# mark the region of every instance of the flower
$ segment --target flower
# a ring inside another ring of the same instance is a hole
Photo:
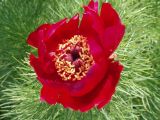
[[[115,91],[116,86],[120,78],[120,74],[123,70],[123,66],[117,61],[114,61],[113,55],[112,55],[118,46],[124,34],[125,28],[120,19],[116,11],[112,7],[110,3],[103,3],[101,10],[99,15],[98,7],[98,3],[91,0],[88,6],[84,6],[84,11],[83,15],[82,20],[79,20],[79,14],[77,14],[69,20],[65,19],[53,24],[44,24],[39,27],[33,32],[29,36],[27,40],[28,44],[38,49],[38,57],[35,57],[32,53],[30,56],[30,63],[36,73],[38,79],[42,85],[41,94],[40,93],[41,100],[45,101],[50,104],[54,104],[58,103],[62,104],[66,108],[70,108],[84,112],[89,110],[94,107],[101,108],[109,102],[111,98]]]

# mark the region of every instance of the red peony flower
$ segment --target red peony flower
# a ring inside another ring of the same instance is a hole
[[[27,40],[28,44],[38,49],[38,57],[35,57],[32,53],[30,56],[30,64],[34,69],[37,75],[37,79],[41,82],[42,86],[41,93],[41,100],[43,100],[50,104],[60,103],[66,108],[70,108],[84,112],[89,110],[93,107],[101,108],[110,101],[112,96],[115,91],[116,86],[120,78],[120,74],[123,68],[124,67],[118,63],[120,62],[114,60],[111,56],[116,49],[122,39],[124,34],[125,28],[120,19],[116,11],[112,8],[111,4],[107,3],[103,3],[100,13],[100,15],[98,11],[98,3],[91,0],[88,6],[85,6],[83,16],[81,21],[79,21],[79,16],[78,14],[71,18],[70,20],[64,19],[54,24],[44,24],[39,27],[33,32],[29,36]]]

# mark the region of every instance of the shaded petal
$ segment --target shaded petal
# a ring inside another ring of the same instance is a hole
[[[102,57],[103,57],[105,53],[104,52],[103,48],[101,44],[101,39],[104,32],[104,30],[102,26],[100,18],[97,13],[96,13],[91,9],[89,7],[85,7],[85,13],[83,15],[82,21],[80,25],[80,34],[84,35],[82,36],[87,36],[88,43],[90,47],[90,51],[93,56],[95,61],[96,61]]]
[[[123,66],[118,63],[120,62],[116,62],[112,63],[112,64],[110,68],[110,71],[108,77],[105,79],[103,84],[104,84],[103,88],[99,88],[101,89],[101,91],[99,95],[97,98],[101,99],[101,103],[100,101],[97,107],[99,108],[99,109],[103,107],[105,105],[110,102],[111,99],[113,94],[114,94],[116,87],[120,79],[120,73],[122,72],[123,68]],[[97,102],[99,101],[98,99]]]
[[[91,36],[88,36],[87,41],[89,42],[87,42],[89,46],[91,55],[92,55],[95,62],[99,62],[99,60],[102,60],[100,59],[105,57],[105,53],[103,49],[97,42],[95,38]]]
[[[106,29],[104,33],[104,34],[103,38],[104,37],[101,42],[104,44],[102,44],[104,49],[104,50],[106,53],[107,57],[108,57],[115,51],[122,39],[124,35],[125,31],[125,26],[121,24],[116,24],[118,25],[115,25]]]
[[[41,90],[41,95],[40,99],[47,102],[47,103],[52,104],[58,103],[62,103],[62,101],[67,101],[67,97],[66,99],[65,96],[69,96],[70,92],[71,91],[65,91],[67,90],[63,84],[60,84],[55,81],[54,82],[50,84],[49,81],[47,84],[43,84],[43,86]]]
[[[102,18],[105,28],[109,27],[113,25],[118,24],[121,22],[119,17],[116,11],[113,9],[111,4],[109,3],[103,3],[102,6],[100,16]]]
[[[41,30],[40,29],[37,33],[38,37],[37,35],[38,41],[37,39],[38,47],[38,54],[39,58],[43,59],[44,61],[44,59],[47,54],[46,47],[44,41],[44,32]]]
[[[55,51],[57,49],[58,45],[58,44],[62,43],[63,40],[69,39],[75,35],[76,34],[78,34],[79,16],[78,14],[76,15],[75,16],[71,18],[69,22],[65,22],[67,21],[65,19],[60,26],[54,30],[50,30],[52,31],[52,35],[51,32],[46,43],[47,49],[49,51]]]
[[[46,35],[46,38],[47,40],[51,38],[54,34],[58,28],[66,23],[66,18],[54,24],[52,24]]]
[[[56,71],[54,63],[49,61],[45,63],[43,62],[42,61],[40,58],[36,58],[32,53],[30,56],[30,64],[34,69],[34,70],[36,73],[38,77],[37,77],[39,81],[43,84],[46,84],[48,80],[51,81],[53,81],[55,79],[56,75]]]
[[[121,24],[121,22],[117,13],[116,12],[109,3],[103,3],[103,6],[101,12],[101,16],[98,16],[98,14],[92,10],[92,9],[88,7],[83,7],[85,8],[85,12],[83,16],[82,21],[80,25],[80,31],[82,34],[83,35],[88,37],[89,38],[94,38],[94,40],[96,40],[97,46],[101,47],[102,51],[103,50],[107,57],[113,53],[118,46],[120,42],[121,41],[125,31],[125,26]],[[92,41],[90,42],[88,42],[93,44]],[[93,42],[95,43],[94,41]]]
[[[58,43],[57,45],[56,43],[60,41],[57,40],[57,42],[54,38],[53,40],[53,36],[55,36],[56,31],[65,24],[66,24],[66,18],[56,23],[51,25],[50,29],[46,32],[44,43],[45,43],[46,49],[49,54],[50,51],[48,49],[51,48],[57,48],[58,47]],[[55,42],[55,44],[53,43]],[[53,52],[52,50],[51,53],[52,52]]]
[[[106,72],[108,68],[108,63],[106,59],[104,58],[100,58],[102,59],[98,61],[100,62],[94,64],[90,69],[85,77],[81,80],[75,83],[72,83],[72,86],[70,87],[70,91],[72,91],[71,94],[73,96],[82,96],[86,94],[96,87],[97,84],[103,79],[106,74]]]
[[[63,106],[67,108],[71,108],[75,110],[80,110],[81,112],[85,112],[89,110],[93,107],[96,106],[100,109],[101,108],[111,100],[113,94],[114,94],[116,86],[117,85],[120,78],[120,74],[123,68],[118,62],[113,62],[115,63],[111,63],[109,71],[107,75],[106,74],[106,78],[101,81],[101,83],[97,84],[97,87],[96,87],[91,91],[83,96],[77,97],[66,95],[65,94],[59,98],[59,102],[63,104]]]
[[[38,35],[37,39],[38,37],[38,42],[37,40],[38,44],[38,47],[37,45],[38,49],[38,57],[44,65],[46,63],[49,61],[51,62],[53,60],[53,56],[52,58],[52,60],[50,54],[48,53],[47,48],[45,42],[45,35],[43,31],[41,30],[40,29],[37,33]]]
[[[77,34],[78,34],[79,19],[79,14],[76,14],[76,15],[72,17],[66,25],[66,27],[65,25],[63,29],[62,30],[62,35],[65,37],[62,39],[68,39],[72,37]]]
[[[37,58],[32,54],[30,56],[30,64],[34,69],[34,70],[37,75],[37,76],[42,77],[46,76],[44,72],[42,70],[41,63],[39,59]],[[43,83],[43,81],[39,81],[42,83]]]
[[[39,34],[40,36],[39,31],[42,31],[44,35],[50,27],[52,25],[48,24],[44,24],[42,25],[35,30],[34,32],[30,33],[29,37],[27,38],[27,42],[28,44],[33,46],[34,47],[38,48],[38,42],[40,37]]]
[[[95,34],[99,36],[101,36],[102,32],[103,34],[104,29],[102,25],[103,25],[101,20],[97,13],[88,7],[84,7],[85,11],[85,13],[83,15],[81,23],[79,29],[80,29],[80,33],[81,33],[86,36],[91,35],[95,35]]]
[[[93,1],[95,0],[91,0],[88,5],[88,7],[92,9],[96,12],[98,13],[98,1],[96,0],[96,2]]]
[[[45,101],[50,104],[56,104],[58,100],[58,94],[56,90],[57,89],[53,89],[49,87],[44,85],[41,90],[41,92],[40,97],[41,101]]]
[[[68,94],[66,94],[64,90],[63,92],[60,88],[56,87],[57,88],[47,86],[43,86],[43,88],[41,90],[41,95],[40,99],[43,101],[45,101],[49,104],[53,104],[58,103],[62,104],[65,108],[71,108],[75,110],[79,110],[84,111],[84,107],[88,109],[86,110],[88,110],[92,107],[95,105],[91,105],[89,108],[88,104],[89,106],[89,102],[88,100],[92,99],[90,96],[90,99],[88,99],[85,97],[73,97]]]

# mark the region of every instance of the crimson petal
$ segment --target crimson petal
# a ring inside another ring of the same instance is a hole
[[[103,3],[102,6],[100,16],[102,19],[105,26],[105,28],[109,27],[113,25],[118,24],[121,22],[119,17],[116,11],[113,9],[111,4],[109,3]]]
[[[53,85],[53,81],[50,81],[56,78],[56,70],[53,62],[48,61],[44,63],[40,58],[36,58],[32,53],[30,56],[30,64],[34,69],[34,70],[36,73],[38,77],[37,77],[40,82],[44,85],[48,83],[49,81],[51,85],[52,83]]]
[[[51,38],[59,27],[66,23],[66,18],[56,23],[51,25],[50,29],[48,31],[46,36],[47,38],[46,37],[47,40]]]
[[[82,20],[80,26],[80,31],[82,34],[87,36],[88,35],[92,35],[96,34],[100,36],[104,30],[103,26],[101,25],[103,25],[101,20],[97,13],[92,10],[92,9],[88,7],[84,7],[85,11],[85,13],[83,15]]]
[[[85,14],[84,12],[83,16],[80,26],[80,34],[85,35],[83,36],[87,36],[88,43],[90,47],[90,51],[93,56],[95,61],[96,61],[102,57],[104,56],[104,52],[103,48],[101,44],[101,38],[104,32],[104,27],[103,29],[102,24],[100,18],[91,8],[87,7],[85,7]]]
[[[104,33],[104,34],[103,38],[104,37],[101,42],[104,43],[102,44],[107,56],[109,57],[116,49],[118,46],[124,35],[125,31],[125,26],[121,24],[116,24],[118,25],[115,25],[106,29]]]
[[[99,109],[101,108],[107,103],[111,100],[112,96],[115,91],[115,88],[119,80],[120,76],[120,74],[123,68],[118,62],[115,62],[110,64],[110,69],[108,74],[107,72],[106,78],[101,81],[101,83],[100,83],[91,91],[89,93],[82,96],[71,96],[67,94],[63,93],[62,94],[60,89],[58,90],[55,88],[49,88],[47,87],[45,91],[43,87],[42,91],[45,92],[40,96],[43,96],[43,99],[47,101],[48,103],[52,104],[52,101],[54,105],[56,101],[57,102],[60,103],[66,108],[71,108],[75,110],[80,110],[81,112],[85,112],[89,110],[96,105]]]
[[[92,9],[97,13],[98,13],[98,1],[94,2],[94,0],[91,0],[88,5],[88,7]]]
[[[117,85],[120,79],[120,73],[122,72],[123,68],[123,66],[118,63],[120,62],[115,62],[113,63],[112,63],[110,67],[110,71],[108,77],[103,81],[106,81],[102,84],[104,84],[103,88],[99,88],[101,89],[101,91],[99,95],[97,98],[102,99],[104,100],[100,102],[97,107],[100,109],[101,108],[111,100],[112,96],[114,93]]]
[[[72,96],[81,96],[86,94],[96,87],[96,86],[104,77],[108,68],[108,63],[106,59],[104,58],[100,58],[102,59],[98,61],[100,62],[95,63],[90,69],[86,75],[83,79],[73,84],[72,85],[70,88],[72,92],[71,93]]]
[[[53,29],[50,29],[48,34],[49,34],[48,38],[46,39],[48,39],[46,43],[47,49],[49,51],[55,51],[57,49],[58,45],[58,44],[62,43],[63,40],[70,39],[73,35],[78,34],[79,17],[79,15],[78,14],[76,15],[75,16],[71,18],[69,22],[66,22],[66,19],[63,20],[55,25],[53,25]]]
[[[43,85],[43,88],[41,89],[41,93],[40,97],[41,101],[45,101],[50,104],[56,104],[58,99],[57,92],[54,88],[54,90],[47,86]]]
[[[89,46],[90,50],[91,55],[92,53],[93,58],[96,63],[100,61],[98,60],[102,60],[100,59],[105,57],[105,54],[102,48],[97,42],[94,37],[90,36],[88,36],[87,41],[89,42],[87,42]]]
[[[44,24],[42,25],[41,26],[36,29],[38,30],[36,30],[30,34],[28,38],[27,39],[27,43],[33,46],[34,47],[38,48],[39,34],[40,36],[39,31],[43,31],[44,35],[49,28],[50,28],[50,24]]]
[[[115,63],[111,63],[109,73],[106,75],[110,75],[108,76],[103,80],[102,80],[100,84],[96,87],[89,93],[83,96],[78,97],[72,97],[72,98],[68,96],[67,101],[62,100],[64,101],[62,103],[66,106],[72,106],[74,110],[75,109],[79,109],[81,112],[85,112],[87,111],[96,105],[99,109],[101,108],[107,103],[111,100],[113,94],[114,94],[116,86],[117,85],[120,78],[120,74],[123,69],[123,67],[117,62],[113,62]],[[75,104],[72,104],[73,103]]]

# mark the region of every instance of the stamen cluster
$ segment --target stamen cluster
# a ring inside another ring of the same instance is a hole
[[[57,71],[57,72],[62,78],[62,80],[66,81],[71,80],[73,81],[80,80],[85,76],[89,69],[94,63],[94,61],[92,55],[90,54],[89,47],[87,43],[87,38],[83,36],[79,35],[76,35],[71,38],[71,39],[63,41],[65,42],[61,44],[59,44],[58,49],[56,52],[56,56],[54,60],[55,60],[55,64]]]

